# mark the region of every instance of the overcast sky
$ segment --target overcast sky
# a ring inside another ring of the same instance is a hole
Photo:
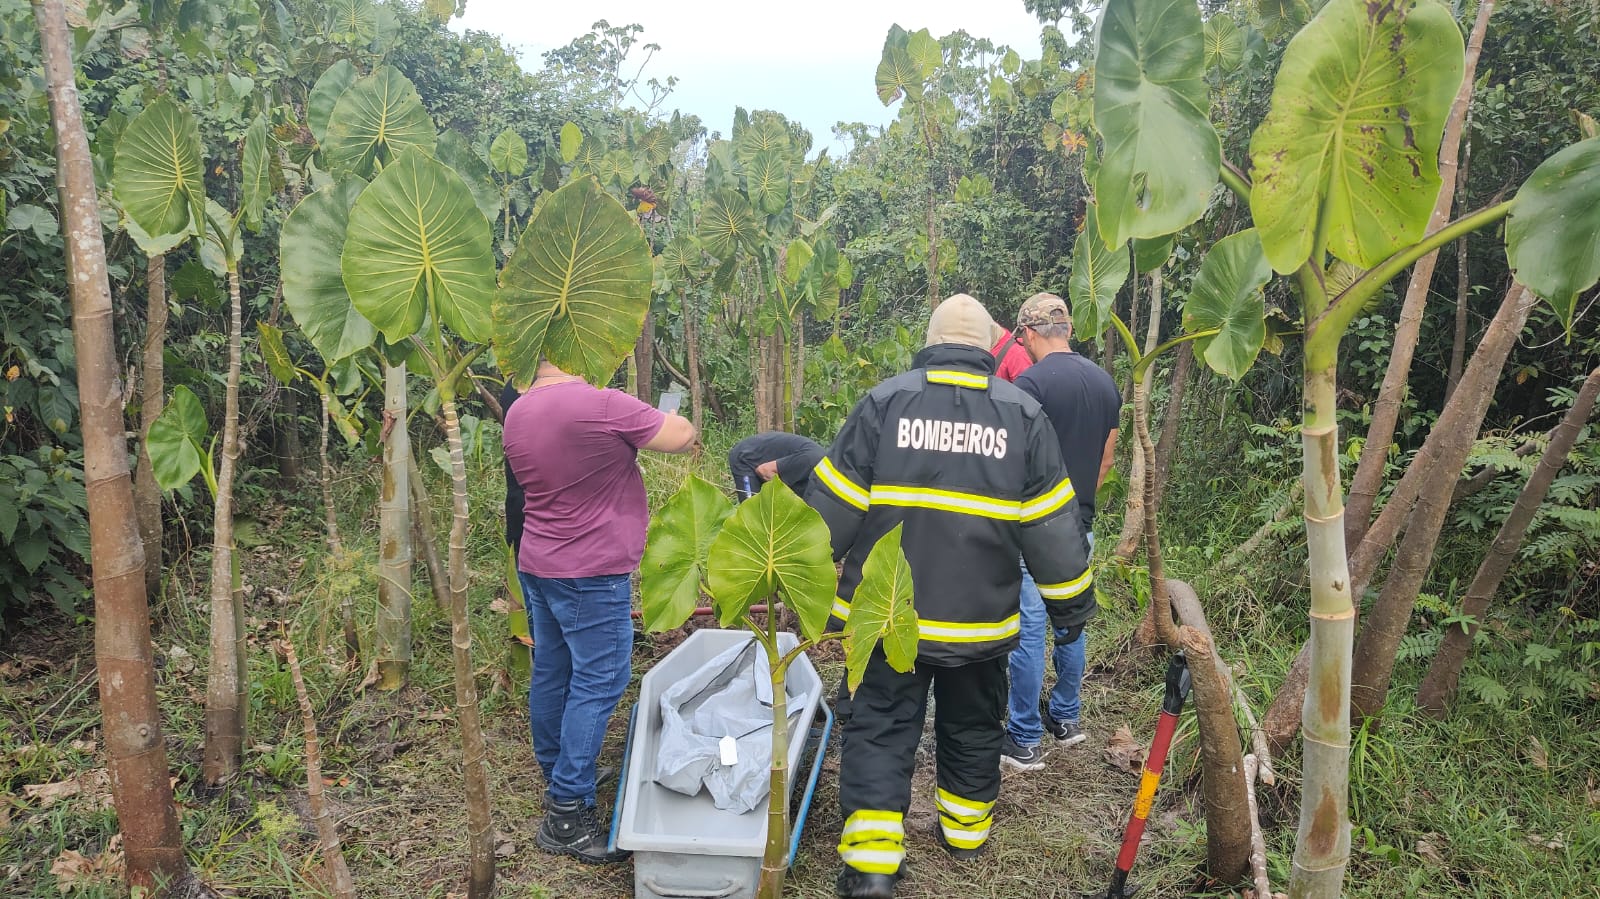
[[[499,33],[531,69],[541,65],[540,53],[566,44],[602,18],[614,25],[636,23],[645,27],[640,42],[662,45],[646,70],[646,76],[680,78],[667,106],[699,115],[710,130],[730,131],[734,106],[774,109],[803,123],[813,133],[818,147],[830,144],[832,127],[838,120],[888,124],[896,110],[886,109],[876,97],[873,81],[885,34],[895,22],[912,31],[927,26],[936,37],[958,29],[1014,48],[1027,59],[1039,55],[1039,24],[1019,0],[811,0],[795,4],[766,0],[582,0],[570,4],[522,0],[466,0],[466,15],[451,27]]]

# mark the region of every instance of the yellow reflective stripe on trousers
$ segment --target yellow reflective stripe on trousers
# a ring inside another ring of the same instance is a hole
[[[1077,578],[1066,582],[1052,584],[1040,583],[1036,584],[1043,598],[1049,600],[1063,600],[1075,597],[1086,591],[1093,584],[1092,568]]]
[[[1047,493],[1023,504],[1020,510],[1020,518],[1022,522],[1027,523],[1046,517],[1061,508],[1075,497],[1075,490],[1069,478],[1064,478],[1057,486]]]
[[[899,870],[905,854],[903,846],[904,830],[903,813],[880,810],[858,810],[850,815],[843,830],[839,850],[843,860],[847,865],[864,873],[892,874]]]
[[[835,597],[831,610],[831,615],[836,618],[842,621],[848,621],[851,610],[851,605],[840,598]]]
[[[977,849],[987,840],[991,827],[994,802],[980,802],[962,798],[939,787],[936,796],[940,811],[940,827],[945,840],[953,847],[965,849]]]
[[[965,820],[974,822],[987,818],[994,806],[994,801],[985,802],[963,798],[940,787],[936,789],[936,801],[941,811],[958,820]]]
[[[975,389],[987,389],[989,382],[988,376],[953,370],[928,370],[925,377],[929,383],[947,384]]]
[[[874,486],[870,493],[870,503],[874,505],[922,508],[972,515],[1006,521],[1016,521],[1021,518],[1021,502],[980,495],[928,488],[889,486]]]
[[[1020,632],[1020,614],[1015,614],[999,622],[972,623],[939,621],[918,618],[919,635],[922,640],[950,643],[965,643],[995,641],[1009,638]]]
[[[815,467],[814,472],[830,490],[844,502],[860,510],[865,511],[869,503],[868,493],[839,471],[825,455]]]

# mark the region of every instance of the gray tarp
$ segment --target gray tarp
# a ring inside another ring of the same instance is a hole
[[[716,808],[741,814],[753,810],[767,798],[770,781],[772,707],[771,678],[765,652],[754,639],[719,653],[690,676],[667,688],[659,699],[663,725],[653,780],[664,787],[693,797],[703,787],[711,794]],[[789,694],[788,704],[791,732],[793,718],[812,703],[812,696]],[[723,765],[720,743],[728,735],[736,740],[737,756],[734,765]]]

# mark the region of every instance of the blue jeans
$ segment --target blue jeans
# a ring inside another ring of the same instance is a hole
[[[596,762],[610,718],[630,679],[632,639],[630,578],[627,574],[564,579],[538,577],[519,571],[530,628],[535,645],[529,695],[530,727],[535,756],[545,777],[548,797],[554,801],[595,803]]]
[[[1023,747],[1037,746],[1042,740],[1044,731],[1039,708],[1039,700],[1044,678],[1045,636],[1049,625],[1043,599],[1024,563],[1022,569],[1020,641],[1009,657],[1010,692],[1007,730],[1014,742]],[[1054,643],[1052,653],[1057,680],[1049,695],[1048,710],[1054,720],[1077,723],[1080,716],[1080,688],[1086,664],[1086,632],[1071,644]],[[1059,639],[1065,631],[1055,631],[1054,636]]]

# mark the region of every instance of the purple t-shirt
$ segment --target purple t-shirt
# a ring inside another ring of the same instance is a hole
[[[504,424],[503,441],[506,460],[526,495],[523,536],[518,556],[519,570],[539,577],[570,578],[630,573],[638,567],[644,547],[648,515],[647,500],[636,451],[655,436],[666,420],[663,413],[620,391],[596,388],[577,380],[531,389],[512,405]]]

